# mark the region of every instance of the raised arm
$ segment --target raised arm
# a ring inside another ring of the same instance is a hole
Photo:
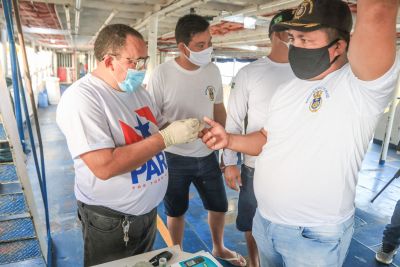
[[[367,81],[377,79],[390,69],[394,62],[396,51],[396,18],[399,5],[399,0],[357,0],[357,14],[355,28],[350,42],[349,51],[349,61],[353,72],[359,79]]]

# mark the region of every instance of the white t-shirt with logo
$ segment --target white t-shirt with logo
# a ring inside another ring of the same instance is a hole
[[[267,117],[267,109],[272,98],[278,87],[284,83],[289,81],[295,77],[292,71],[289,63],[276,63],[267,57],[258,60],[242,68],[234,79],[231,90],[228,105],[227,119],[225,128],[227,132],[237,134],[242,133],[244,127],[243,122],[248,113],[248,121],[246,133],[258,131],[263,128]],[[237,164],[237,153],[229,149],[225,149],[223,154],[224,164],[228,166]],[[254,168],[256,156],[244,155],[244,165]]]
[[[170,122],[183,119],[192,118],[203,120],[204,115],[213,119],[214,104],[219,104],[223,102],[223,96],[221,76],[217,67],[212,63],[193,71],[190,71],[183,68],[173,59],[166,62],[158,66],[154,71],[149,81],[147,88],[155,101],[163,117]],[[200,139],[186,144],[181,144],[172,146],[166,149],[166,151],[183,156],[199,157],[203,157],[212,153]]]
[[[142,166],[131,172],[116,176],[106,180],[102,180],[96,177],[84,163],[79,156],[88,152],[101,149],[119,147],[138,142],[156,132],[165,123],[156,108],[146,90],[142,88],[131,94],[116,91],[103,81],[89,73],[83,78],[73,84],[63,95],[57,109],[57,122],[66,138],[69,150],[74,161],[75,175],[75,194],[77,199],[89,205],[101,205],[127,214],[138,215],[148,213],[161,202],[165,194],[168,182],[167,164],[164,153],[160,152]]]
[[[270,103],[265,129],[268,133],[268,140],[256,162],[254,187],[260,213],[265,218],[275,223],[300,226],[310,226],[338,224],[354,215],[355,207],[354,203],[358,172],[379,118],[392,98],[400,66],[398,59],[394,65],[384,76],[372,81],[361,81],[353,74],[349,64],[330,74],[321,81],[304,81],[297,78],[279,88]]]

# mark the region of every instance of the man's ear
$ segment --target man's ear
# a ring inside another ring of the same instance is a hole
[[[341,55],[347,52],[347,46],[348,46],[347,42],[341,39],[333,46],[335,48],[333,56],[336,57]]]
[[[274,38],[276,38],[275,32],[272,32],[269,36],[270,42],[272,43]]]
[[[179,42],[177,46],[178,49],[181,53],[186,55],[187,53],[187,49],[185,48],[185,44],[183,42]]]
[[[289,41],[286,39],[288,39],[287,34],[286,32],[274,32],[271,34],[276,36],[275,37],[279,38],[281,41],[285,42]]]
[[[104,61],[103,59],[106,68],[111,68],[112,71],[114,71],[114,67],[112,63],[113,59],[111,56],[107,55],[104,57]]]

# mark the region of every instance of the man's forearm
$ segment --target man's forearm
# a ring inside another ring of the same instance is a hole
[[[156,133],[148,138],[136,143],[112,149],[105,149],[94,151],[81,155],[80,157],[94,174],[97,177],[103,180],[106,180],[118,175],[129,172],[138,168],[144,164],[150,159],[165,148],[164,140],[160,134]]]
[[[114,171],[118,174],[120,174],[128,172],[138,168],[164,149],[165,149],[165,145],[162,137],[158,132],[150,137],[145,139],[140,142],[126,146],[121,147],[114,149],[113,154],[113,159],[116,164],[120,163],[120,167],[119,167]]]
[[[267,140],[265,135],[260,131],[258,131],[245,135],[229,134],[229,140],[228,144],[226,148],[239,152],[241,152],[247,154],[247,155],[256,156],[260,154],[262,150],[262,147],[266,144]]]
[[[214,120],[220,124],[224,127],[225,127],[227,114],[226,113],[225,107],[224,107],[223,103],[219,104],[215,104],[214,107]]]

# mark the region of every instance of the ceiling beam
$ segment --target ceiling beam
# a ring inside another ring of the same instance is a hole
[[[254,30],[245,29],[243,30],[228,33],[223,35],[219,35],[213,36],[213,44],[217,43],[221,43],[225,42],[243,40],[248,41],[248,40],[261,37],[262,38],[266,37],[268,36],[267,29],[264,27],[259,27]]]
[[[160,17],[161,16],[165,15],[183,7],[185,7],[194,3],[195,2],[197,1],[194,0],[180,0],[170,5],[159,10],[160,11],[153,12],[149,14],[140,22],[135,25],[131,25],[136,29],[139,30],[144,27],[145,27],[149,20],[152,15],[156,15]],[[205,0],[198,0],[197,2],[202,2]]]
[[[118,12],[117,10],[113,10],[103,24],[98,30],[96,33],[89,42],[89,44],[95,43],[93,42],[96,40],[97,36],[103,28],[109,24],[113,18]]]
[[[27,27],[23,26],[22,29],[24,33],[38,34],[42,34],[59,35],[67,35],[69,34],[67,30],[47,28],[31,27]]]
[[[220,11],[216,9],[211,9],[207,7],[205,7],[201,6],[203,7],[194,8],[195,12],[195,14],[202,16],[210,16],[214,17],[219,16],[221,15],[221,11]]]
[[[214,43],[213,41],[213,46],[216,47],[223,47],[235,45],[247,45],[266,44],[270,44],[270,39],[267,37],[263,37],[265,38],[259,37],[261,38],[254,39],[240,40],[234,41],[230,41],[224,42],[226,41],[219,43]]]
[[[75,5],[75,21],[74,34],[77,35],[78,35],[79,31],[80,18],[81,6],[82,1],[80,0],[76,0]]]
[[[120,12],[114,17],[118,18],[129,19],[133,20],[137,20],[143,17],[144,13],[142,12],[122,12],[122,11]]]
[[[120,11],[137,12],[147,12],[152,11],[154,6],[152,5],[143,4],[141,5],[129,4],[115,3],[111,3],[98,0],[86,0],[82,2],[82,7],[87,8],[92,8],[96,9],[109,10],[109,11],[114,10]]]
[[[122,2],[126,4],[152,4],[150,5],[160,4],[160,0],[107,0],[108,3],[112,2],[115,3],[120,3]]]
[[[74,0],[35,0],[32,2],[38,2],[51,4],[66,5],[66,4],[73,5],[75,4]]]
[[[222,12],[220,11],[234,12],[243,9],[243,6],[234,4],[234,1],[230,1],[230,3],[223,3],[225,4],[215,2],[211,2],[204,5],[204,8],[207,9],[211,9]]]
[[[251,5],[247,6],[241,10],[236,11],[225,15],[213,18],[211,25],[215,25],[223,21],[225,17],[233,16],[237,15],[250,16],[255,16],[268,13],[276,12],[282,9],[292,8],[295,7],[303,1],[299,0],[275,0],[269,3],[261,5]],[[174,36],[174,32],[172,31],[161,35],[162,38],[170,38]]]

